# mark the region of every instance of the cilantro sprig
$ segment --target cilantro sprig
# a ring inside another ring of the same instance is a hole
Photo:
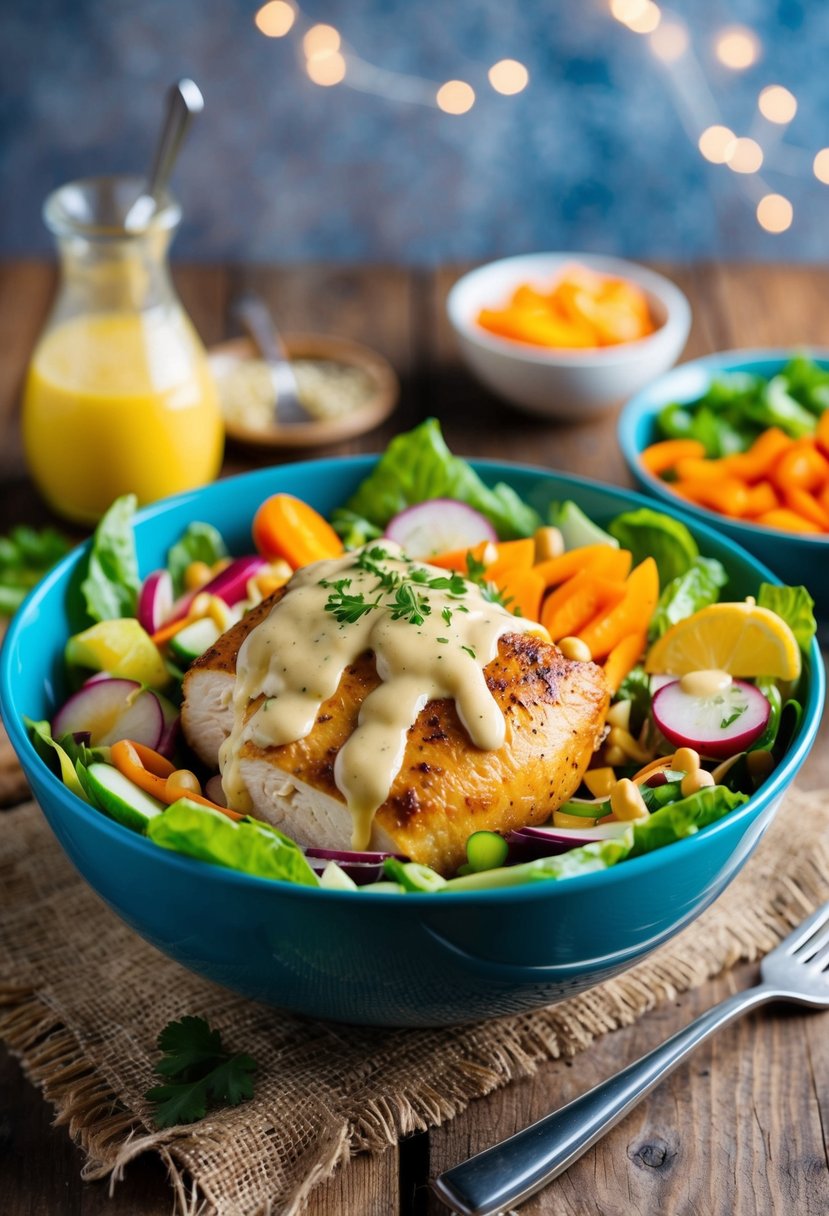
[[[206,1019],[195,1016],[186,1016],[180,1020],[168,1023],[158,1036],[158,1048],[165,1054],[155,1067],[155,1072],[169,1081],[148,1090],[145,1097],[156,1106],[153,1116],[156,1127],[164,1128],[183,1123],[192,1123],[204,1118],[209,1106],[236,1105],[253,1095],[252,1073],[256,1070],[256,1062],[247,1054],[229,1052],[223,1047],[220,1032],[211,1029]]]

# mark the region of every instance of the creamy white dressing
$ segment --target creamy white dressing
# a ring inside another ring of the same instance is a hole
[[[684,674],[680,680],[680,686],[683,692],[690,696],[705,698],[713,697],[727,689],[732,683],[732,677],[727,671],[716,669],[701,669]]]
[[[428,701],[450,698],[472,742],[481,749],[496,750],[505,742],[505,717],[487,687],[483,669],[496,657],[500,637],[507,633],[530,633],[549,639],[540,624],[519,618],[486,598],[479,587],[444,570],[404,558],[399,545],[383,540],[335,559],[314,563],[297,572],[267,617],[248,634],[238,654],[233,703],[233,729],[219,752],[223,786],[230,807],[248,812],[251,805],[239,763],[240,750],[248,740],[260,747],[283,745],[308,736],[322,704],[335,693],[345,669],[367,650],[373,652],[381,684],[362,701],[357,727],[335,757],[334,779],[353,817],[353,848],[368,847],[374,814],[386,799],[403,760],[408,731]],[[250,714],[251,701],[266,699]]]

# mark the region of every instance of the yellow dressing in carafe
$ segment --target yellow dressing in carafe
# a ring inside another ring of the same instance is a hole
[[[23,437],[30,470],[42,493],[58,512],[80,522],[93,523],[119,494],[134,492],[143,503],[205,483],[217,474],[222,453],[222,427],[216,394],[203,349],[183,310],[160,307],[144,311],[80,314],[47,331],[34,353],[25,390],[23,410]]]

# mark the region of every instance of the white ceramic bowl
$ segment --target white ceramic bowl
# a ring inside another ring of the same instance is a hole
[[[690,303],[676,285],[663,276],[633,262],[602,255],[571,252],[520,255],[489,263],[463,276],[452,288],[447,299],[447,315],[456,333],[463,359],[483,384],[522,410],[549,418],[576,419],[603,412],[621,403],[675,364],[686,343],[691,321]],[[572,264],[581,264],[598,272],[624,278],[640,286],[646,294],[657,329],[650,336],[636,341],[592,350],[552,350],[499,337],[481,328],[475,321],[481,307],[504,307],[517,286],[527,282],[547,291],[561,269]]]

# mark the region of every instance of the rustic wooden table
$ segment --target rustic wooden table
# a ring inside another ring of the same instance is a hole
[[[780,1010],[754,1015],[719,1034],[560,1179],[524,1206],[521,1213],[701,1216],[817,1216],[829,1210],[829,1023],[818,1016]],[[185,305],[208,344],[226,336],[228,302],[242,286],[262,292],[286,329],[329,331],[364,341],[389,356],[404,382],[400,410],[384,429],[335,451],[379,450],[392,434],[433,413],[442,420],[450,446],[459,453],[529,462],[625,485],[630,482],[615,440],[614,417],[585,425],[555,426],[515,415],[477,387],[459,365],[444,315],[444,297],[456,274],[380,268],[302,267],[274,269],[179,267],[175,277]],[[428,1190],[428,1178],[574,1097],[653,1046],[730,992],[753,981],[754,969],[747,967],[722,977],[654,1012],[631,1028],[607,1036],[575,1060],[550,1062],[532,1078],[475,1103],[449,1125],[411,1138],[379,1158],[362,1157],[313,1194],[309,1216],[437,1216],[445,1210]],[[158,1163],[136,1162],[110,1198],[105,1184],[80,1182],[81,1155],[64,1130],[50,1127],[50,1111],[10,1056],[0,1053],[0,1208],[6,1216],[153,1216],[170,1212],[171,1198]],[[685,358],[728,347],[829,344],[829,270],[772,266],[706,267],[672,271],[692,302],[695,321]],[[24,473],[15,406],[24,369],[54,291],[54,272],[43,264],[9,263],[0,268],[0,532],[15,522],[49,519]],[[820,740],[801,776],[804,787],[829,789],[829,725],[825,720]],[[251,458],[230,450],[225,471],[251,467]]]

